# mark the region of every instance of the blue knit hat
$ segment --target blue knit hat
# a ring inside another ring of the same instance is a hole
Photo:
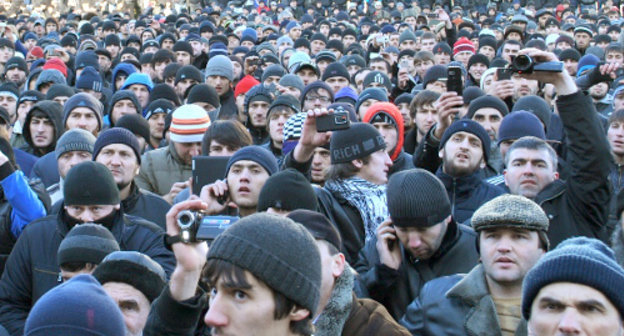
[[[102,77],[96,69],[91,66],[86,66],[83,70],[77,80],[75,87],[78,89],[83,89],[92,90],[98,92],[102,92],[103,88],[103,84]]]
[[[381,89],[376,87],[372,87],[366,89],[361,92],[358,98],[355,107],[356,114],[361,104],[368,99],[373,99],[384,102],[389,102],[388,97],[386,93]]]
[[[257,163],[263,167],[267,172],[269,176],[277,172],[279,169],[277,161],[274,155],[268,150],[263,147],[255,145],[251,145],[242,148],[235,152],[230,158],[227,164],[225,172],[226,178],[229,173],[230,167],[235,163],[242,160],[246,160],[253,161]]]
[[[150,92],[154,87],[154,85],[149,75],[142,73],[136,72],[129,75],[124,83],[124,84],[121,89],[128,89],[131,85],[138,84],[146,86]]]
[[[122,144],[130,147],[133,151],[140,166],[141,160],[141,152],[138,141],[136,137],[132,132],[127,129],[119,127],[114,127],[103,131],[105,132],[100,133],[94,144],[93,149],[93,153],[92,157],[94,161],[95,160],[103,148],[111,144]]]
[[[525,111],[515,111],[504,117],[500,125],[498,135],[498,145],[504,141],[518,139],[525,136],[533,136],[545,140],[546,136],[542,125],[537,117],[532,113]]]
[[[115,336],[124,335],[126,329],[123,316],[117,305],[104,290],[98,281],[92,275],[79,275],[66,282],[50,290],[39,299],[31,310],[25,323],[24,336],[31,336],[65,335],[69,334],[79,336]]]
[[[620,316],[624,316],[624,270],[616,261],[613,251],[602,242],[594,238],[580,237],[574,237],[561,242],[555,249],[545,254],[532,269],[528,272],[523,281],[522,312],[524,319],[529,320],[531,313],[531,307],[534,300],[542,288],[550,284],[561,282],[577,283],[591,287],[603,293],[618,310]]]
[[[443,149],[446,143],[450,138],[454,134],[461,131],[466,132],[473,134],[479,138],[481,142],[483,154],[486,163],[488,160],[490,148],[490,138],[488,134],[485,130],[480,124],[475,121],[467,119],[462,119],[452,123],[446,130],[443,135],[440,141],[439,150]]]
[[[87,50],[85,51],[79,52],[76,56],[74,64],[74,70],[82,69],[88,66],[91,66],[99,71],[99,66],[98,57],[93,50]]]

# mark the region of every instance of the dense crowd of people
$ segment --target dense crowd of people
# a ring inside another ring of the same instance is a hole
[[[39,11],[38,3],[15,2],[0,11],[0,336],[9,335],[576,335],[624,335],[624,43],[622,9],[614,2],[518,0],[441,2],[435,1],[218,1],[191,0],[143,7],[129,0],[117,9],[91,12],[65,5]]]

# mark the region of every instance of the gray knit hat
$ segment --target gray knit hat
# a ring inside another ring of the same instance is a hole
[[[299,76],[292,74],[286,74],[280,79],[279,84],[280,85],[284,87],[294,87],[300,90],[302,92],[305,86],[303,82]]]
[[[504,194],[493,199],[485,203],[474,212],[471,220],[471,224],[474,230],[478,232],[492,228],[503,227],[520,228],[538,232],[540,239],[547,249],[549,245],[549,241],[546,235],[549,227],[549,220],[543,209],[533,201],[525,197],[516,195]]]
[[[66,263],[77,262],[88,262],[96,265],[100,264],[107,255],[120,249],[119,245],[112,233],[105,227],[101,225],[92,223],[86,223],[74,226],[60,243],[57,254],[57,261],[59,266]]]
[[[66,132],[61,136],[57,142],[55,149],[56,160],[63,154],[67,152],[74,151],[86,151],[90,153],[93,153],[94,144],[96,140],[93,134],[85,130],[76,128],[77,129],[72,129]]]
[[[580,237],[574,237],[561,242],[555,249],[545,254],[532,269],[528,272],[523,281],[522,308],[523,317],[528,321],[531,316],[531,307],[534,300],[542,288],[552,283],[563,282],[582,284],[593,288],[604,294],[616,308],[619,312],[620,317],[624,316],[624,270],[616,261],[613,251],[602,242],[594,238]]]
[[[387,187],[387,200],[389,213],[394,225],[401,227],[430,227],[439,223],[451,215],[451,207],[449,198],[445,188],[441,181],[433,174],[423,169],[411,169],[398,172],[392,175],[389,180]]]
[[[411,29],[407,29],[401,33],[399,37],[399,43],[410,40],[416,42],[417,40],[417,38],[413,31]]]
[[[231,226],[216,238],[209,249],[208,260],[216,259],[226,261],[246,270],[262,281],[268,286],[309,311],[314,315],[320,298],[321,272],[321,266],[320,255],[314,239],[310,233],[301,225],[287,218],[265,213],[258,213],[243,218]]]
[[[205,71],[205,77],[212,76],[222,76],[226,78],[230,81],[233,81],[234,76],[234,72],[232,62],[227,56],[222,55],[218,55],[211,58],[208,62]]]

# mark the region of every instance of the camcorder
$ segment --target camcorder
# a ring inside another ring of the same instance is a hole
[[[512,72],[523,74],[530,74],[534,72],[562,72],[564,68],[563,62],[557,61],[541,62],[537,62],[528,55],[518,55],[512,59],[512,63],[508,69]]]
[[[180,229],[180,235],[182,243],[193,243],[203,241],[212,242],[220,234],[237,221],[240,217],[230,216],[207,216],[203,213],[199,211],[183,210],[177,216],[177,224]]]

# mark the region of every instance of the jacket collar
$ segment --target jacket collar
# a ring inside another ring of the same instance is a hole
[[[548,185],[542,190],[538,193],[534,200],[537,204],[542,205],[543,202],[551,200],[557,197],[565,192],[566,188],[566,182],[560,179],[557,179]]]
[[[121,206],[124,212],[124,213],[128,213],[130,209],[133,209],[140,197],[141,192],[133,180],[131,183],[130,192],[127,198],[121,201]]]
[[[343,330],[344,325],[350,315],[353,301],[353,292],[354,276],[353,271],[349,265],[345,263],[345,268],[342,274],[336,280],[329,300],[324,308],[323,312],[318,316],[314,322],[315,328],[315,336],[341,335]]]
[[[465,192],[469,192],[475,189],[482,181],[482,175],[480,170],[475,171],[473,174],[456,178],[444,173],[441,166],[436,173],[436,175],[443,183],[447,191],[453,189],[453,182],[455,182],[455,190],[456,194],[460,194]]]

